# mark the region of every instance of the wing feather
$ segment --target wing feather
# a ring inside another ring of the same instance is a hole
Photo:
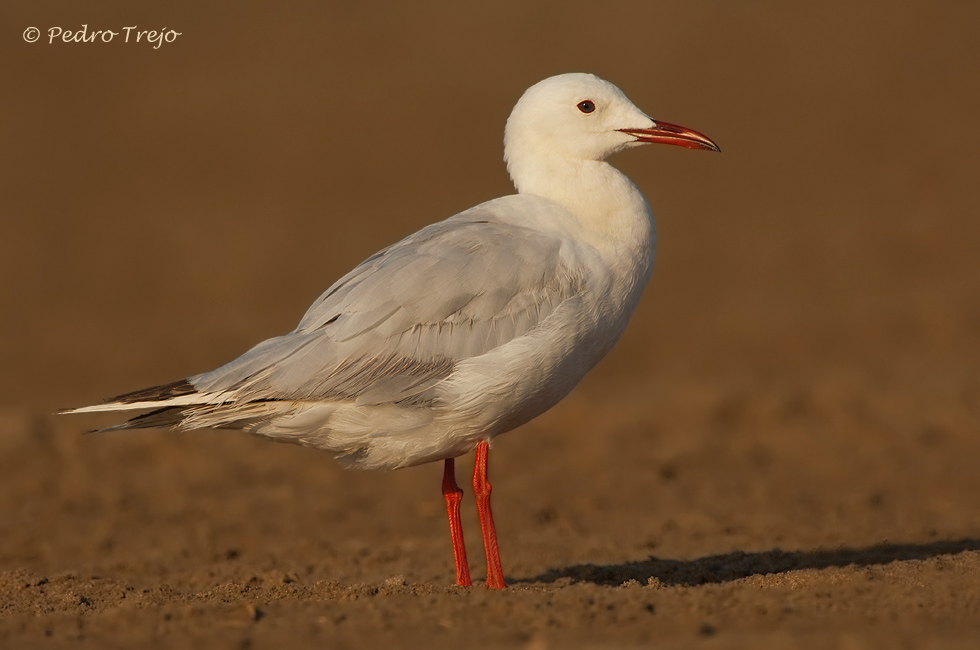
[[[267,400],[354,400],[357,404],[426,403],[434,394],[433,387],[450,375],[459,360],[481,355],[536,328],[562,301],[580,291],[582,279],[571,272],[563,256],[562,239],[538,229],[502,222],[489,210],[478,207],[433,225],[370,257],[327,290],[307,311],[296,330],[287,335],[267,340],[234,361],[214,371],[188,379],[200,391],[229,393],[237,403]]]

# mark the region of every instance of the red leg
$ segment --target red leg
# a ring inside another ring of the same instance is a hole
[[[450,527],[457,576],[455,584],[463,586],[472,586],[466,555],[465,546],[460,519],[460,504],[463,492],[456,483],[455,478],[454,459],[450,458],[445,460],[445,468],[442,489],[446,504]]]
[[[486,588],[501,589],[507,586],[504,582],[495,530],[490,503],[490,498],[492,487],[487,479],[488,444],[485,440],[477,445],[473,479],[473,484],[482,532],[487,562],[487,575]]]

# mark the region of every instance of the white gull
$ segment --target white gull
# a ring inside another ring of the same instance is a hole
[[[71,413],[152,409],[111,429],[156,427],[236,429],[330,451],[347,467],[392,469],[445,460],[443,491],[447,503],[459,585],[471,584],[459,519],[460,491],[455,482],[454,457],[478,450],[473,480],[488,563],[488,587],[504,587],[489,499],[490,486],[486,478],[489,441],[545,412],[565,396],[620,338],[651,274],[656,230],[648,203],[630,180],[604,160],[618,151],[649,142],[718,151],[716,144],[696,131],[654,120],[635,107],[617,87],[590,74],[573,73],[551,77],[529,88],[512,111],[505,128],[505,160],[518,194],[491,200],[427,227],[370,257],[328,289],[307,311],[295,331],[260,343],[239,358],[211,372],[117,397],[102,404],[65,411]]]

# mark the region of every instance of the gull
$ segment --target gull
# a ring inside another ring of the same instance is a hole
[[[472,585],[459,515],[462,491],[456,483],[454,459],[476,449],[473,484],[486,556],[488,588],[505,588],[491,508],[488,469],[489,443],[498,435],[522,425],[557,404],[619,340],[649,278],[654,260],[655,230],[651,208],[634,184],[605,160],[615,152],[652,142],[720,152],[715,143],[696,131],[650,118],[631,103],[616,86],[591,74],[575,73],[552,76],[527,89],[506,121],[503,158],[518,193],[485,202],[425,228],[374,254],[326,290],[310,307],[294,331],[265,341],[218,369],[164,385],[124,394],[98,405],[72,409],[64,413],[149,410],[107,430],[155,427],[235,429],[333,452],[340,463],[350,468],[393,469],[444,460],[442,490],[448,514],[458,585]]]

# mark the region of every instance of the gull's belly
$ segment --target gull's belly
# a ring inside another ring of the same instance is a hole
[[[441,414],[436,418],[440,425],[453,428],[453,437],[474,441],[486,439],[520,426],[554,406],[574,388],[591,368],[608,353],[623,332],[637,301],[628,299],[629,305],[599,305],[577,298],[565,302],[536,329],[486,354],[459,362],[456,370],[444,383],[440,392]]]

